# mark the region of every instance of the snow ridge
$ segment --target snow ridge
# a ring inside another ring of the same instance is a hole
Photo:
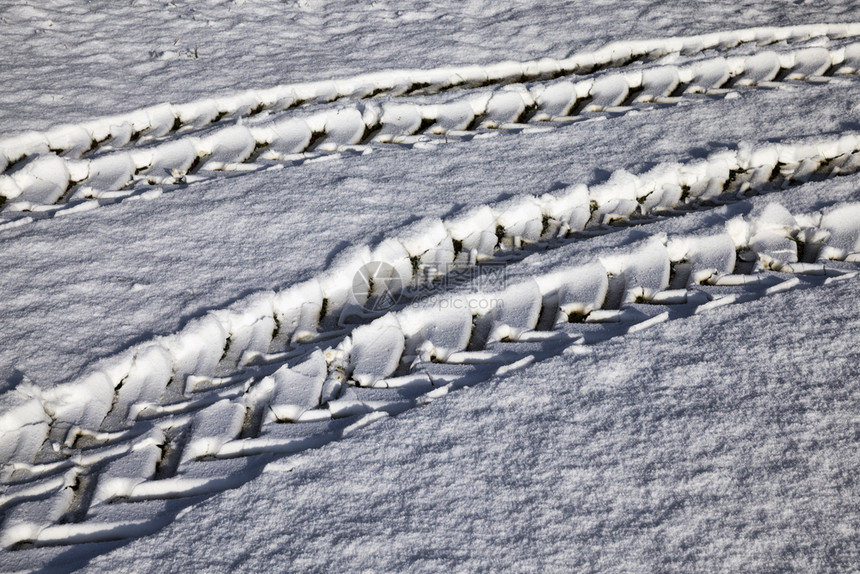
[[[4,515],[0,537],[9,563],[57,565],[80,543],[122,540],[157,530],[192,500],[250,481],[275,454],[300,452],[346,436],[375,421],[435,400],[453,390],[506,374],[537,360],[619,336],[628,336],[659,323],[793,289],[814,288],[829,281],[854,277],[860,254],[860,206],[840,204],[823,213],[793,214],[775,202],[756,217],[729,220],[724,231],[706,236],[653,236],[627,247],[605,253],[583,267],[561,267],[497,291],[473,293],[455,289],[430,298],[404,287],[405,304],[377,311],[367,309],[383,279],[395,269],[409,287],[439,280],[446,274],[500,263],[511,267],[533,244],[552,249],[620,225],[643,224],[665,216],[859,170],[860,135],[847,135],[719,152],[702,161],[658,167],[638,176],[620,172],[598,187],[577,186],[540,197],[522,196],[439,220],[421,222],[344,260],[327,275],[279,292],[260,293],[189,323],[181,332],[147,342],[98,364],[83,378],[43,393],[23,388],[21,405],[0,416],[3,491],[0,510]],[[356,289],[355,276],[367,281]]]
[[[295,162],[312,153],[328,153],[371,143],[415,144],[416,138],[493,128],[519,128],[520,124],[543,121],[568,121],[584,113],[614,112],[649,103],[675,103],[679,97],[701,93],[726,95],[731,90],[752,86],[770,86],[787,80],[820,82],[835,75],[856,74],[860,68],[860,44],[803,48],[782,52],[757,50],[752,56],[723,56],[682,64],[631,67],[631,63],[657,59],[668,54],[693,54],[715,49],[726,51],[742,43],[798,42],[818,35],[834,39],[856,37],[859,24],[756,29],[687,37],[611,44],[599,50],[565,59],[422,71],[397,71],[328,82],[287,86],[177,106],[168,104],[41,133],[30,133],[0,142],[0,206],[9,226],[19,225],[35,218],[88,210],[134,196],[155,197],[163,191],[153,186],[179,187],[205,178],[200,172],[264,170],[270,162]],[[468,89],[466,94],[442,103],[411,103],[417,95],[455,89]],[[336,108],[296,117],[296,107],[342,100]],[[359,100],[383,94],[390,99],[380,104],[374,99],[349,104],[343,100]],[[581,81],[557,80],[573,74],[589,74]],[[595,69],[622,68],[594,76]]]
[[[369,284],[356,288],[354,277],[362,270],[381,262],[400,277],[408,295],[410,285],[420,287],[442,279],[449,271],[469,268],[537,242],[560,246],[569,237],[611,225],[626,225],[645,218],[704,208],[751,194],[860,171],[860,135],[847,133],[840,136],[716,152],[708,158],[683,164],[659,165],[638,177],[620,170],[605,183],[589,187],[580,184],[539,196],[518,196],[500,204],[477,207],[443,220],[423,220],[374,246],[355,247],[324,275],[278,292],[263,292],[189,323],[181,332],[133,347],[117,357],[106,360],[78,381],[57,387],[44,401],[55,420],[53,429],[77,427],[97,430],[120,393],[128,393],[129,379],[145,387],[152,377],[167,385],[167,381],[181,381],[190,375],[209,377],[301,349],[305,343],[348,331],[357,322],[374,316],[362,309],[373,294]],[[7,413],[0,415],[1,430],[17,428],[18,415]],[[140,398],[138,402],[157,401],[160,393]],[[378,271],[367,272],[365,282],[372,281]],[[0,452],[7,461],[16,458],[6,450]],[[23,418],[34,423],[41,416]]]
[[[579,53],[564,59],[547,58],[524,62],[504,62],[487,66],[466,66],[425,70],[394,70],[329,81],[285,85],[263,90],[257,90],[180,105],[163,104],[46,132],[29,132],[0,141],[1,157],[11,162],[38,152],[40,147],[60,144],[59,151],[73,151],[76,145],[64,141],[82,130],[91,134],[89,145],[117,136],[111,130],[126,126],[139,135],[149,131],[171,130],[176,120],[182,125],[211,121],[219,116],[239,117],[271,109],[275,110],[310,101],[329,101],[339,98],[361,98],[385,92],[398,93],[411,90],[437,91],[477,84],[535,80],[554,74],[570,75],[590,72],[599,67],[624,65],[635,59],[683,52],[689,54],[712,49],[727,49],[746,43],[769,44],[784,41],[796,42],[816,37],[846,38],[860,35],[860,23],[818,24],[782,27],[760,27],[698,35],[610,43],[596,51]],[[0,173],[7,165],[0,164]]]

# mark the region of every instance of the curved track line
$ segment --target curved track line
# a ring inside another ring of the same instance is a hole
[[[534,362],[667,322],[795,289],[807,289],[856,276],[860,259],[860,204],[840,204],[823,213],[793,214],[773,203],[754,218],[736,218],[709,236],[653,236],[625,248],[605,251],[585,266],[560,266],[507,287],[494,282],[493,271],[509,269],[535,248],[553,249],[602,233],[793,186],[860,171],[860,134],[843,135],[721,151],[703,160],[657,167],[638,176],[620,172],[600,186],[577,185],[537,197],[529,195],[414,224],[372,246],[361,247],[324,275],[278,292],[263,292],[189,322],[180,332],[148,341],[102,361],[74,381],[46,390],[18,387],[19,404],[0,414],[0,560],[8,569],[63,568],[168,524],[184,507],[253,479],[273,458],[313,448],[347,437],[376,421],[431,402],[451,391],[511,373]],[[453,133],[523,122],[555,120],[698,92],[770,85],[789,80],[821,81],[826,75],[854,73],[842,49],[809,48],[780,53],[760,51],[749,57],[710,59],[682,66],[657,66],[609,73],[575,82],[564,81],[473,93],[444,104],[409,104],[420,119],[415,130],[383,119],[388,106],[351,107],[302,120],[314,138],[302,149],[337,150],[342,138],[361,137],[359,141],[406,142],[415,132]],[[49,153],[12,168],[1,182],[24,172],[29,190],[50,195],[56,181],[101,159],[109,167],[124,154],[145,153],[184,179],[193,169],[170,168],[171,159],[206,148],[199,170],[229,170],[266,152],[266,125],[202,128],[201,137],[185,134],[157,145],[79,161]],[[684,42],[722,42],[726,48],[732,36],[709,35]],[[500,288],[470,292],[475,277]],[[607,60],[623,64],[635,57],[632,48]],[[464,86],[440,81],[420,90]],[[804,35],[834,27],[804,27]],[[69,203],[68,211],[94,205]]]
[[[522,126],[524,122],[568,122],[583,114],[626,111],[633,105],[678,103],[679,98],[701,93],[726,96],[729,83],[739,90],[758,86],[771,87],[789,81],[828,82],[826,74],[854,75],[860,67],[860,43],[833,50],[810,48],[781,53],[761,52],[749,57],[713,58],[682,66],[670,65],[653,67],[630,72],[615,72],[575,82],[541,83],[473,94],[441,104],[366,104],[318,113],[312,116],[275,119],[262,124],[206,130],[205,134],[187,135],[157,145],[102,154],[90,160],[75,160],[52,155],[42,156],[0,177],[0,191],[13,201],[4,210],[8,226],[17,226],[37,218],[88,210],[134,197],[157,197],[165,186],[175,189],[214,176],[215,172],[266,169],[266,163],[304,161],[310,154],[342,153],[356,144],[381,143],[410,145],[429,135],[449,134],[461,138],[479,129]],[[857,51],[857,61],[847,61],[844,54]]]
[[[794,215],[773,203],[757,219],[729,221],[726,232],[706,237],[653,238],[604,255],[585,267],[557,269],[496,293],[451,297],[447,306],[418,303],[365,324],[336,345],[266,369],[245,380],[217,381],[218,388],[190,389],[187,413],[153,415],[123,434],[74,432],[74,439],[59,448],[67,460],[31,465],[15,464],[0,502],[3,514],[2,541],[9,563],[47,566],[63,564],[65,548],[83,543],[101,543],[141,536],[162,527],[184,505],[251,480],[274,455],[304,451],[347,436],[377,420],[428,403],[456,389],[510,373],[533,362],[612,338],[635,333],[657,324],[795,289],[810,288],[858,275],[821,262],[826,259],[860,259],[854,250],[860,237],[859,205],[843,205],[825,214]],[[476,302],[502,300],[499,306],[486,309]]]
[[[578,234],[599,232],[608,225],[626,225],[685,210],[697,209],[808,181],[860,171],[860,135],[847,134],[837,137],[715,153],[707,159],[683,164],[659,166],[637,177],[624,173],[590,189],[582,184],[539,197],[519,196],[498,204],[474,208],[446,219],[421,221],[372,247],[357,248],[353,255],[322,276],[278,292],[262,292],[188,323],[181,332],[144,343],[97,364],[84,376],[0,414],[0,425],[6,446],[0,450],[1,460],[31,462],[46,438],[63,444],[76,440],[76,429],[118,431],[128,427],[134,404],[169,405],[182,400],[188,388],[221,384],[223,376],[241,376],[244,366],[262,362],[278,362],[328,339],[340,337],[379,314],[366,308],[379,297],[378,286],[394,273],[402,280],[407,297],[468,270],[485,261],[515,259],[532,243],[556,248]],[[23,427],[27,436],[42,436],[37,440],[17,436]],[[365,277],[359,286],[354,283],[357,276]]]
[[[632,62],[675,54],[689,55],[713,49],[727,50],[742,44],[755,42],[765,45],[783,41],[796,42],[820,36],[836,39],[860,36],[860,23],[811,25],[776,28],[755,28],[691,36],[611,43],[595,51],[576,54],[564,59],[547,58],[528,62],[507,62],[486,66],[469,66],[423,70],[395,70],[335,80],[281,86],[179,105],[163,104],[75,125],[64,126],[45,132],[29,132],[0,141],[0,173],[6,172],[17,163],[52,152],[77,157],[107,146],[119,147],[143,138],[159,138],[185,128],[192,128],[227,119],[232,121],[264,112],[278,112],[310,102],[328,102],[344,98],[362,99],[378,95],[398,96],[404,94],[433,93],[446,90],[536,81],[592,72],[610,67],[626,66]]]

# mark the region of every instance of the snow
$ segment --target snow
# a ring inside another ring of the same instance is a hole
[[[856,357],[860,235],[857,6],[847,0],[824,7],[807,3],[563,2],[345,2],[341,0],[88,3],[53,0],[34,7],[22,2],[0,13],[0,241],[4,245],[0,277],[0,570],[400,570],[841,569],[854,564]]]
[[[325,361],[321,353],[317,352],[306,361],[292,368],[282,367],[272,375],[273,388],[272,396],[268,405],[270,416],[276,420],[298,420],[305,411],[318,406],[324,382],[327,374]]]
[[[407,309],[398,317],[401,329],[406,337],[405,354],[410,355],[417,355],[420,360],[425,361],[437,360],[444,361],[452,354],[466,349],[471,335],[472,325],[472,315],[467,306],[450,304],[443,307],[441,303],[437,305],[429,305],[413,310]]]
[[[822,256],[839,256],[846,257],[856,252],[860,244],[860,235],[855,227],[860,215],[860,204],[849,204],[828,212],[822,218],[821,227],[830,234],[827,251]]]
[[[352,335],[352,346],[350,350],[351,376],[360,386],[370,386],[392,374],[396,369],[405,345],[404,337],[395,318],[386,318],[382,320],[375,321],[369,325],[356,328]]]
[[[224,399],[199,411],[193,416],[190,425],[190,437],[183,450],[181,462],[190,462],[201,457],[214,455],[229,441],[237,435],[241,429],[245,413],[241,406]]]
[[[714,4],[693,7],[684,2],[654,4],[645,1],[621,4],[606,1],[590,5],[550,2],[513,5],[477,1],[443,8],[429,2],[403,4],[389,1],[358,5],[340,0],[281,3],[217,1],[191,5],[140,0],[122,7],[103,0],[84,8],[60,0],[39,6],[17,5],[4,12],[2,24],[10,62],[28,61],[28,65],[7,68],[2,110],[7,110],[2,123],[4,130],[53,125],[63,116],[78,119],[115,113],[120,109],[161,103],[188,101],[244,85],[263,91],[278,83],[330,79],[391,68],[393,59],[400,68],[432,67],[568,56],[574,46],[596,48],[611,40],[638,39],[677,34],[711,33],[716,23],[729,29],[795,23],[847,21],[853,13],[851,3],[817,7],[781,2],[775,10],[749,1],[739,6]],[[27,79],[44,78],[40,91]],[[537,25],[534,16],[540,13],[550,24]],[[51,109],[49,118],[39,111]],[[565,22],[576,22],[573,31]],[[702,42],[686,42],[688,48]]]
[[[200,504],[156,535],[94,560],[87,572],[127,568],[179,570],[189,568],[269,570],[289,565],[298,570],[382,569],[419,571],[504,569],[539,570],[830,569],[859,559],[853,537],[858,501],[855,469],[859,463],[853,431],[857,393],[856,376],[858,322],[853,310],[858,292],[855,282],[842,281],[817,293],[791,292],[742,307],[725,307],[677,324],[667,323],[572,356],[541,362],[495,382],[461,391],[312,453],[271,465],[257,480]]]
[[[533,330],[539,318],[541,297],[539,286],[535,280],[510,287],[501,293],[497,294],[495,299],[492,294],[484,296],[489,300],[488,308],[492,308],[494,322],[489,336],[490,340],[516,340],[525,332]],[[483,305],[477,304],[479,310]]]

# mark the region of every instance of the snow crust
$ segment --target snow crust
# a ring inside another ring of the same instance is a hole
[[[293,568],[313,570],[352,568],[435,571],[441,568],[542,570],[565,569],[828,568],[857,559],[849,524],[858,506],[854,468],[858,463],[851,427],[857,392],[853,365],[858,359],[854,339],[860,330],[853,307],[859,294],[855,283],[846,281],[825,289],[811,300],[809,292],[796,292],[649,330],[569,358],[555,358],[484,386],[456,393],[433,405],[378,424],[368,432],[300,458],[275,464],[255,481],[199,505],[159,533],[95,559],[85,571],[100,572],[123,568],[229,568],[239,560],[248,569],[278,569],[286,558]],[[236,529],[243,531],[244,544],[235,544]]]
[[[855,76],[860,64],[854,3],[694,4],[678,2],[506,3],[295,2],[217,1],[185,6],[139,0],[126,4],[54,2],[16,5],[1,13],[0,228],[3,307],[0,335],[0,569],[84,566],[89,570],[377,570],[838,569],[854,563],[856,441],[849,426],[856,408],[856,267],[860,257],[860,143]],[[487,291],[451,286],[445,296],[424,300],[408,284],[440,282],[497,264],[504,280]],[[405,298],[394,310],[366,308],[391,295]]]

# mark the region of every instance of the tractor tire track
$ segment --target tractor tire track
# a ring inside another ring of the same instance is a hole
[[[359,275],[365,283],[343,285],[323,278],[280,292],[252,297],[239,306],[192,321],[182,332],[147,343],[100,365],[78,382],[31,400],[2,416],[4,453],[0,532],[4,562],[22,568],[61,567],[66,561],[157,530],[188,505],[253,479],[272,458],[302,451],[350,436],[375,421],[428,403],[457,389],[510,373],[538,360],[730,304],[738,304],[791,289],[815,288],[835,280],[854,278],[860,254],[860,208],[854,204],[839,205],[825,213],[793,214],[774,203],[755,219],[732,220],[724,231],[705,237],[653,237],[605,254],[583,267],[557,268],[496,292],[402,290],[407,303],[376,312],[367,310],[390,270],[439,281],[449,264],[456,274],[492,264],[513,265],[534,243],[551,248],[586,240],[582,232],[601,232],[685,210],[706,209],[721,202],[860,170],[859,137],[846,133],[840,137],[721,153],[702,161],[642,174],[624,185],[576,186],[557,196],[523,197],[466,212],[412,234],[383,241],[354,266],[385,262]]]
[[[402,96],[379,103],[372,101],[344,104],[306,116],[296,116],[294,112],[267,113],[264,121],[249,120],[248,125],[222,121],[182,130],[170,129],[147,142],[140,140],[102,151],[88,148],[88,159],[80,159],[72,143],[25,154],[0,173],[0,213],[8,226],[17,226],[41,218],[86,211],[132,197],[151,198],[227,172],[238,173],[268,168],[273,163],[300,164],[306,159],[383,143],[409,146],[428,137],[447,136],[464,139],[482,129],[515,128],[534,122],[571,122],[593,113],[620,113],[636,107],[671,104],[698,94],[726,96],[732,90],[776,86],[787,81],[820,83],[836,76],[849,77],[860,71],[860,42],[831,48],[809,47],[783,52],[756,50],[753,55],[710,58],[685,64],[647,66],[631,69],[628,65],[576,81],[542,81],[512,85],[495,82],[440,103],[413,103],[414,96]],[[146,112],[145,117],[164,116],[163,123],[174,125],[177,121],[166,107],[157,112]],[[599,62],[615,62],[617,47],[600,56]],[[622,59],[648,51],[629,48]],[[713,39],[701,44],[710,48],[720,44]],[[77,127],[80,137],[87,130]]]
[[[528,194],[403,227],[372,246],[362,246],[321,276],[277,291],[261,292],[188,322],[180,332],[154,338],[101,361],[69,383],[42,390],[22,388],[0,416],[0,562],[5,570],[64,570],[125,542],[159,530],[192,504],[255,479],[271,461],[349,437],[377,421],[428,404],[453,391],[510,374],[535,362],[699,314],[796,289],[812,289],[857,276],[860,257],[860,206],[846,202],[816,213],[792,213],[774,202],[755,217],[730,219],[724,227],[704,226],[691,235],[657,235],[649,225],[664,218],[682,215],[860,171],[860,134],[846,133],[718,151],[703,159],[657,167],[637,175],[619,172],[600,185],[574,185],[537,196]],[[853,82],[860,66],[858,25],[751,30],[616,45],[565,60],[419,72],[400,72],[254,92],[180,107],[165,106],[0,143],[0,194],[10,199],[0,214],[12,225],[184,187],[211,177],[228,177],[275,163],[298,164],[317,157],[444,136],[466,138],[483,129],[520,129],[527,124],[562,126],[593,114],[621,114],[630,109],[795,83]],[[645,240],[599,254],[585,265],[556,264],[506,285],[505,272],[529,270],[521,261],[534,251],[570,248],[632,225],[640,226]]]
[[[362,99],[385,95],[394,97],[546,80],[571,75],[582,75],[674,54],[689,56],[712,50],[727,52],[744,45],[769,46],[779,42],[794,44],[817,38],[839,40],[860,35],[860,23],[847,23],[745,29],[692,36],[611,43],[595,51],[574,54],[564,59],[545,58],[527,62],[504,62],[492,65],[451,67],[426,70],[393,70],[333,80],[278,86],[270,89],[254,90],[180,105],[162,104],[84,123],[60,127],[46,132],[28,132],[0,142],[0,174],[18,162],[49,151],[79,157],[105,146],[122,146],[144,139],[155,140],[184,129],[191,129],[223,121],[233,121],[266,112],[277,112],[314,102],[329,102],[340,99]]]

